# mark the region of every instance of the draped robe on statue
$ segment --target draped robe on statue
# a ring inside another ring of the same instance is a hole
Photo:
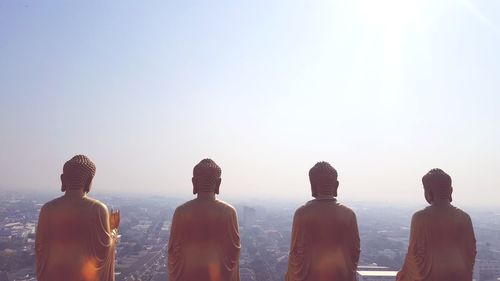
[[[360,252],[360,242],[355,212],[340,204],[334,199],[320,200],[316,199],[308,202],[297,210],[294,216],[291,245],[286,281],[354,281],[356,277],[356,270]]]
[[[36,266],[38,281],[114,281],[115,242],[114,236],[110,231],[109,214],[106,206],[99,201],[86,197],[73,197],[63,196],[44,205],[41,210],[36,233]]]
[[[197,198],[179,206],[176,210],[172,221],[170,238],[168,246],[168,272],[170,281],[239,281],[239,264],[240,242],[237,218],[234,208],[228,204],[216,199],[207,199]]]
[[[442,206],[430,206],[414,214],[411,224],[410,240],[407,254],[402,268],[397,277],[397,281],[471,281],[476,252],[476,242],[470,217],[464,212],[450,204]]]

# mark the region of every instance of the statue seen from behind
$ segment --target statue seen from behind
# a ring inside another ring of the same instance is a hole
[[[422,178],[425,199],[431,205],[413,214],[412,218],[408,251],[402,269],[398,272],[397,281],[471,281],[476,252],[476,242],[471,220],[468,214],[452,205],[452,181],[450,176],[440,169],[432,169]]]
[[[38,281],[114,281],[115,248],[120,217],[118,213],[109,214],[107,207],[99,201],[87,196],[96,170],[94,163],[84,155],[77,155],[65,163],[61,177],[63,195],[43,205],[40,212],[36,233],[36,269]]]
[[[239,263],[240,241],[237,217],[235,209],[230,205],[216,198],[221,182],[221,169],[212,159],[204,159],[194,167],[192,180],[193,192],[198,197],[176,208],[172,221],[170,237],[168,244],[168,276],[170,281],[239,281]]]
[[[289,256],[288,269],[285,277],[285,281],[354,281],[356,277],[356,270],[360,252],[360,242],[356,217],[353,211],[347,207],[337,202],[336,197],[339,183],[337,179],[337,172],[328,162],[319,162],[309,170],[309,175],[313,197],[315,198],[296,210],[293,221],[291,244]]]

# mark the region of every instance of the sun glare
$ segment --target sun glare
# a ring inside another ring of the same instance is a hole
[[[366,0],[360,0],[358,3],[358,21],[362,37],[358,52],[360,53],[360,61],[355,68],[355,72],[362,71],[364,64],[372,58],[380,58],[380,61],[371,61],[382,71],[378,74],[384,94],[390,97],[398,94],[398,89],[403,68],[404,49],[406,40],[410,40],[415,34],[425,30],[422,26],[425,21],[424,7],[426,3],[424,0],[382,0],[378,1]]]
[[[378,1],[366,0],[360,0],[359,5],[360,17],[364,20],[365,24],[386,28],[392,28],[403,27],[413,22],[421,16],[425,2],[424,0],[382,0]]]

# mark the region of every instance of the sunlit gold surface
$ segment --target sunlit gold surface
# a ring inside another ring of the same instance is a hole
[[[286,281],[354,281],[360,252],[360,242],[355,214],[348,208],[338,203],[335,199],[321,200],[316,199],[309,202],[297,210],[294,217],[291,246]]]
[[[470,217],[464,212],[448,203],[444,203],[439,205],[432,205],[414,214],[411,224],[411,228],[410,241],[407,255],[405,259],[403,267],[398,275],[397,281],[412,281],[416,280],[429,281],[471,281],[474,262],[476,253],[475,238],[473,229]]]
[[[177,208],[174,215],[171,228],[171,234],[168,247],[168,272],[170,281],[239,281],[239,262],[240,242],[236,212],[233,207],[217,199],[203,198],[197,198],[182,205]]]
[[[105,205],[98,201],[90,198],[65,195],[44,205],[40,213],[36,234],[36,264],[38,281],[109,281],[114,280],[115,236],[110,230],[109,214]]]

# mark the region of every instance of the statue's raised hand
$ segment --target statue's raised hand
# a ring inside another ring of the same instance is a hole
[[[120,222],[120,212],[119,210],[113,211],[115,210],[111,210],[110,219],[110,226],[111,230],[113,230],[118,229]]]

